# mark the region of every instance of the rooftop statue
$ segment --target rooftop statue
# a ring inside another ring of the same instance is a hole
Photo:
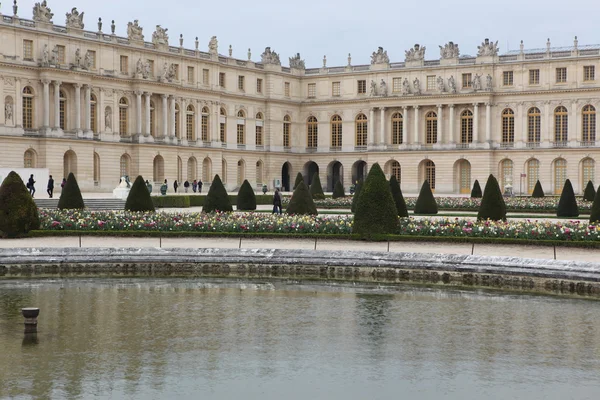
[[[451,41],[443,46],[439,46],[440,48],[440,55],[442,59],[458,58],[460,54],[459,50],[459,46]]]
[[[53,22],[51,20],[54,14],[51,11],[47,4],[46,0],[44,0],[40,3],[35,3],[33,10],[33,20],[37,22],[42,22],[49,23]]]
[[[371,64],[388,64],[389,62],[389,58],[386,51],[382,48],[384,47],[378,47],[378,48],[377,52],[373,52],[371,56]]]
[[[209,42],[209,46],[208,44],[210,54],[218,54],[218,43],[217,38],[216,36],[212,36],[211,40]]]
[[[134,20],[134,22],[129,22],[128,25],[127,29],[128,39],[131,40],[135,40],[142,41],[144,40],[144,36],[142,32],[143,28],[138,24],[138,20]]]
[[[300,58],[300,53],[297,53],[294,57],[290,57],[289,60],[289,66],[292,68],[300,69],[304,70],[305,68],[305,61]]]
[[[168,45],[169,36],[166,32],[168,31],[168,28],[163,28],[159,25],[156,25],[156,29],[152,36],[152,42],[156,45],[160,44],[167,45]]]
[[[414,47],[406,51],[405,52],[405,57],[406,55],[405,61],[419,61],[424,59],[426,47],[425,46],[421,47],[419,44],[415,44]]]
[[[478,46],[478,56],[496,56],[498,53],[498,41],[494,42],[491,42],[487,37],[482,44],[483,45]]]
[[[281,65],[280,59],[278,54],[276,52],[272,51],[270,47],[266,47],[264,52],[262,53],[261,58],[263,64],[268,64]]]
[[[65,23],[67,28],[83,29],[84,27],[83,19],[84,15],[84,12],[79,13],[76,7],[74,7],[71,11],[66,13],[66,21]]]

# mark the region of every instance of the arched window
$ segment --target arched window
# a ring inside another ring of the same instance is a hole
[[[150,132],[151,136],[155,137],[156,135],[156,128],[155,130],[156,122],[156,110],[155,105],[153,101],[150,101]]]
[[[130,156],[127,154],[123,154],[120,158],[120,177],[126,176],[130,176],[131,175],[130,166]]]
[[[560,158],[560,159],[555,160],[554,165],[554,194],[561,194],[565,182],[567,178],[567,163],[565,159]]]
[[[209,111],[208,107],[203,107],[202,110],[201,129],[202,141],[204,142],[208,142],[209,140]]]
[[[66,103],[67,101],[65,93],[62,89],[59,92],[59,127],[63,130],[67,129],[66,128],[67,123],[66,114]]]
[[[180,108],[179,104],[176,103],[175,106],[175,137],[181,140],[180,123],[180,118],[181,114],[180,112]]]
[[[391,176],[394,176],[400,185],[401,181],[401,167],[399,162],[395,160],[391,162],[391,168],[390,173],[391,171]]]
[[[128,132],[128,102],[126,98],[122,97],[119,101],[119,130],[120,136],[127,136]]]
[[[403,114],[397,112],[392,115],[392,144],[398,145],[403,143]]]
[[[100,170],[101,172],[100,163],[100,157],[98,153],[94,152],[93,159],[93,176],[94,186],[99,186],[100,182]]]
[[[436,112],[431,111],[426,114],[425,120],[426,118],[426,144],[433,144],[437,143],[437,127],[438,121]]]
[[[503,194],[507,185],[512,185],[513,181],[512,176],[513,178],[513,164],[512,160],[506,159],[501,162],[500,167],[500,188]]]
[[[264,120],[262,113],[257,113],[256,115],[255,130],[255,142],[257,146],[261,146],[264,145],[263,138],[263,118]]]
[[[459,193],[464,194],[470,193],[471,189],[471,165],[469,161],[463,159],[460,161],[458,166],[459,170]]]
[[[238,160],[237,165],[237,185],[241,187],[241,185],[245,179],[245,161],[243,160]]]
[[[331,146],[340,148],[342,145],[342,118],[338,115],[334,115],[331,119]]]
[[[263,164],[260,160],[256,162],[256,183],[259,184],[263,183]]]
[[[206,184],[211,181],[212,175],[212,162],[210,158],[206,157],[203,161],[202,170],[202,181]]]
[[[555,121],[555,142],[562,143],[568,141],[568,114],[567,110],[564,106],[560,106],[555,109],[554,113]]]
[[[596,130],[596,109],[591,105],[587,105],[583,107],[582,114],[582,141],[587,142],[595,142]]]
[[[190,182],[197,179],[197,161],[195,157],[190,157],[187,162],[187,180]]]
[[[432,160],[427,160],[424,167],[425,169],[424,174],[425,178],[429,183],[431,190],[434,191],[436,186],[436,171],[435,164]]]
[[[227,116],[226,112],[224,108],[220,108],[220,123],[219,127],[220,137],[220,142],[225,143],[226,143],[226,126]]]
[[[307,121],[307,147],[310,148],[316,148],[318,144],[318,122],[317,120],[314,116],[310,116]]]
[[[243,110],[239,110],[237,114],[237,131],[236,129],[237,135],[237,144],[245,144],[245,114]]]
[[[164,160],[162,156],[158,155],[154,158],[153,165],[153,180],[154,182],[162,184],[165,178],[164,177]]]
[[[24,154],[24,168],[36,168],[36,155],[35,153],[32,149],[28,149]]]
[[[507,108],[502,111],[502,143],[514,143],[515,123],[514,117],[514,113],[512,109]]]
[[[95,95],[91,93],[90,100],[90,128],[92,132],[97,133],[97,100]]]
[[[284,148],[289,148],[291,145],[290,137],[291,131],[291,119],[289,115],[285,115],[287,116],[284,116],[283,125],[283,144]]]
[[[186,139],[189,141],[194,141],[196,140],[195,135],[195,110],[193,106],[188,104],[186,114]]]
[[[590,158],[587,158],[582,161],[582,177],[581,188],[585,188],[585,187],[590,180],[593,184],[595,180],[595,164],[594,160]]]
[[[539,179],[539,168],[540,162],[536,159],[530,159],[527,164],[527,193],[532,194],[536,184]]]
[[[470,110],[466,110],[461,113],[461,143],[473,143],[473,114]]]
[[[34,108],[33,104],[34,96],[32,88],[28,86],[23,89],[22,108],[22,121],[24,129],[33,129],[34,112]]]
[[[63,159],[63,176],[67,178],[69,174],[72,173],[76,176],[77,176],[77,158],[76,154],[73,150],[69,150],[64,154]]]
[[[356,146],[367,146],[367,117],[363,114],[359,114],[356,118]]]
[[[528,143],[539,143],[541,136],[541,115],[540,111],[537,107],[533,107],[528,110]]]

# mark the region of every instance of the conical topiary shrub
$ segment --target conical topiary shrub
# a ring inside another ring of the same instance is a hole
[[[425,180],[422,186],[414,208],[414,214],[421,215],[434,215],[438,213],[438,208],[437,203],[434,197],[429,184],[428,180]]]
[[[377,162],[371,168],[363,185],[360,196],[357,202],[353,225],[353,233],[358,234],[366,238],[370,238],[374,235],[388,234],[392,234],[396,232],[398,228],[398,212],[388,183],[382,170]]]
[[[0,232],[2,237],[9,238],[18,237],[28,233],[31,230],[40,229],[40,221],[37,207],[33,199],[19,175],[12,170],[0,185]]]
[[[324,199],[325,197],[320,180],[319,175],[316,171],[313,177],[312,182],[310,186],[310,192],[314,200],[315,199]]]
[[[356,209],[356,205],[358,201],[362,187],[363,183],[362,181],[358,181],[355,185],[355,189],[352,200],[351,208],[351,212],[355,214]]]
[[[531,197],[534,198],[541,198],[545,197],[545,195],[543,189],[539,180],[537,180],[533,191]]]
[[[600,220],[600,186],[596,192],[596,193],[591,209],[590,214],[590,218],[589,222],[592,223],[598,223]]]
[[[298,172],[297,176],[296,177],[293,189],[294,191],[300,182],[304,182],[304,180],[303,176],[301,172]]]
[[[151,197],[145,182],[142,176],[138,175],[133,184],[128,195],[125,206],[125,210],[138,212],[155,211],[155,208],[152,201]]]
[[[333,200],[334,199],[345,197],[345,194],[343,184],[338,180],[335,185],[334,188],[332,196]]]
[[[499,220],[506,221],[506,206],[498,182],[494,176],[490,173],[484,191],[477,218],[479,220],[490,220],[497,221]]]
[[[390,190],[392,194],[393,199],[394,199],[397,211],[397,215],[401,218],[408,217],[408,213],[406,204],[399,184],[395,176],[396,175],[392,175],[389,182],[390,186]]]
[[[587,201],[594,201],[594,200],[596,193],[593,183],[589,180],[584,191],[583,199]]]
[[[58,204],[58,209],[81,209],[85,208],[85,206],[77,181],[73,173],[69,173],[66,184],[62,190],[60,198]]]
[[[317,210],[312,197],[308,189],[302,179],[294,191],[291,199],[286,209],[286,214],[308,214],[317,215]]]
[[[233,211],[233,208],[226,190],[218,174],[214,178],[212,182],[209,190],[204,202],[202,210],[207,213],[220,211],[221,212],[229,212]]]
[[[243,210],[247,211],[256,210],[256,198],[255,193],[247,179],[244,181],[240,188],[238,192],[237,198],[237,202],[236,207],[239,212]]]
[[[481,198],[482,196],[482,191],[479,183],[478,180],[475,180],[470,196],[472,198]]]
[[[557,217],[579,217],[579,212],[577,202],[575,196],[572,185],[568,178],[565,182],[558,205],[557,212]]]

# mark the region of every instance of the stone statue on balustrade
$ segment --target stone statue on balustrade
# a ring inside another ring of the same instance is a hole
[[[456,85],[455,80],[453,76],[451,76],[448,80],[448,88],[451,94],[452,93],[456,93]]]
[[[212,38],[210,39],[208,47],[209,47],[209,53],[211,54],[218,55],[218,43],[217,36],[212,36]]]
[[[445,90],[444,79],[440,76],[438,76],[436,81],[437,83],[437,88],[439,92],[445,92]]]
[[[410,84],[407,78],[405,78],[402,84],[402,92],[401,90],[402,95],[406,95],[410,94]]]
[[[35,3],[33,10],[33,20],[37,22],[49,23],[53,22],[52,21],[53,14],[47,4],[46,0],[44,0],[40,3]]]
[[[83,29],[84,27],[83,19],[84,15],[84,12],[79,13],[76,7],[73,7],[70,13],[68,11],[66,14],[66,23],[65,23],[67,28]]]
[[[137,19],[133,21],[135,22],[129,22],[128,25],[127,30],[128,38],[129,40],[142,41],[144,40],[143,29],[139,24]]]
[[[373,80],[371,80],[370,87],[370,96],[375,97],[373,96],[377,96],[377,85],[375,81]]]
[[[459,46],[451,41],[443,46],[439,46],[441,59],[445,59],[458,58],[460,54],[459,50]]]
[[[270,47],[266,47],[264,52],[262,53],[261,58],[261,63],[266,64],[281,65],[280,59],[278,54],[273,51],[272,52]]]
[[[474,91],[478,91],[482,89],[481,76],[481,75],[476,74],[473,79],[472,84],[473,89]]]
[[[110,130],[111,128],[112,123],[111,116],[111,110],[110,108],[106,108],[105,113],[105,125],[106,129]]]
[[[406,51],[405,52],[405,60],[406,62],[413,61],[419,61],[424,60],[425,53],[426,47],[424,46],[421,47],[419,44],[415,44],[414,47]]]
[[[79,48],[77,48],[75,54],[75,60],[74,65],[76,68],[80,68],[82,64],[81,53]]]
[[[498,41],[494,42],[491,42],[487,37],[478,48],[478,56],[496,56],[498,53]]]
[[[53,48],[52,52],[51,61],[50,59],[50,64],[54,65],[58,65],[59,63],[59,54],[58,45],[57,45]]]
[[[159,25],[156,25],[156,29],[152,36],[152,40],[153,44],[158,45],[168,45],[169,36],[167,35],[168,28],[163,28]]]
[[[305,62],[304,60],[300,58],[300,53],[297,53],[294,57],[290,57],[289,60],[289,64],[290,68],[292,68],[304,70],[305,68]]]
[[[83,69],[88,70],[90,70],[92,67],[92,61],[91,56],[89,51],[87,52],[86,53],[84,57],[83,68]]]
[[[135,75],[138,76],[142,76],[144,71],[144,65],[141,59],[140,57],[136,63],[136,68]]]
[[[10,103],[6,103],[5,106],[5,121],[8,122],[12,122],[13,115],[13,111],[12,104]]]
[[[379,91],[379,95],[383,97],[387,97],[388,93],[387,85],[385,81],[382,79],[380,83]]]
[[[489,73],[486,78],[486,85],[485,90],[487,91],[491,91],[492,89],[492,77]]]
[[[377,52],[373,52],[371,58],[371,64],[389,64],[389,58],[387,53],[388,52],[383,49],[383,47],[378,47],[378,48]]]
[[[48,66],[49,64],[49,53],[48,46],[46,43],[42,52],[42,66]]]
[[[422,94],[421,93],[421,86],[420,82],[418,78],[415,78],[413,82],[413,94],[418,95]]]

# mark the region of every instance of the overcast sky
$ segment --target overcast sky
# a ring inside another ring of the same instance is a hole
[[[227,54],[229,45],[233,45],[233,57],[247,59],[247,48],[252,48],[252,59],[258,61],[266,46],[279,53],[284,66],[288,66],[288,58],[299,51],[308,68],[321,67],[323,55],[327,55],[328,66],[346,65],[348,53],[352,53],[352,64],[370,64],[370,54],[380,46],[387,50],[392,62],[404,61],[404,51],[418,43],[427,47],[426,59],[439,59],[439,46],[451,40],[460,45],[461,54],[475,55],[479,44],[487,37],[499,43],[500,53],[519,48],[519,40],[524,40],[525,48],[543,48],[549,36],[553,46],[571,46],[576,34],[580,45],[600,43],[600,0],[545,1],[533,0],[474,1],[461,0],[396,1],[320,0],[256,0],[175,0],[169,1],[145,0],[48,0],[48,5],[54,14],[54,23],[64,25],[66,12],[75,6],[85,13],[85,29],[96,31],[98,17],[103,17],[103,32],[110,32],[110,20],[115,19],[117,35],[126,36],[127,22],[137,19],[144,30],[145,40],[149,41],[157,23],[168,29],[170,44],[178,46],[179,35],[184,34],[184,47],[194,48],[194,39],[198,35],[201,50],[207,51],[210,36],[217,35],[220,54]],[[32,18],[33,0],[18,0],[20,18]],[[12,16],[11,1],[5,0],[2,4],[1,12]]]

